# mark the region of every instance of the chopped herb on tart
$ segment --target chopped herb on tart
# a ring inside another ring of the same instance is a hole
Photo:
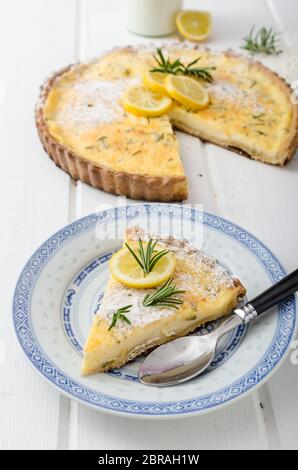
[[[173,282],[173,279],[168,279],[161,287],[151,294],[146,294],[143,300],[143,306],[148,307],[153,305],[161,307],[168,307],[178,309],[183,302],[177,295],[185,294],[185,290],[179,289],[176,286]]]

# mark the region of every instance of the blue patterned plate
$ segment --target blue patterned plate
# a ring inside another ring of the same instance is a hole
[[[13,319],[18,340],[26,356],[39,373],[63,393],[96,409],[127,416],[150,417],[181,417],[216,409],[246,394],[267,379],[284,357],[295,331],[295,298],[291,296],[270,314],[246,327],[240,327],[222,341],[208,373],[182,385],[162,389],[143,386],[137,379],[137,371],[141,358],[108,373],[82,377],[79,372],[83,345],[95,311],[100,304],[107,279],[109,275],[107,263],[112,253],[121,246],[121,237],[126,226],[140,225],[150,231],[186,238],[206,252],[214,256],[246,285],[249,299],[286,275],[277,259],[261,242],[241,228],[226,220],[185,205],[151,204],[136,204],[111,209],[93,214],[78,220],[61,229],[37,249],[25,266],[17,283],[13,304]],[[218,325],[214,321],[201,328],[196,334],[206,334]]]

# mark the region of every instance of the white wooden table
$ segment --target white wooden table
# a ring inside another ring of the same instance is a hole
[[[15,340],[11,318],[12,294],[18,273],[31,252],[50,234],[76,217],[92,212],[102,203],[115,204],[117,198],[80,183],[76,184],[45,155],[36,134],[33,113],[39,85],[48,73],[71,62],[93,56],[116,45],[147,41],[127,33],[122,23],[121,0],[0,0],[0,74],[1,196],[0,200],[1,226],[0,258],[1,262],[0,341],[0,448],[33,449],[236,449],[298,448],[298,368],[288,358],[268,383],[249,396],[219,411],[196,418],[166,422],[153,422],[119,418],[91,410],[64,397],[42,380],[28,365]],[[184,162],[190,183],[190,203],[203,203],[205,210],[222,215],[245,227],[266,243],[276,254],[289,271],[297,267],[298,215],[298,156],[284,169],[267,166],[233,154],[209,144],[204,145],[195,138],[180,135]],[[213,12],[214,32],[210,46],[219,49],[237,46],[253,24],[272,26],[284,31],[284,45],[297,51],[298,41],[297,19],[298,3],[292,0],[254,0],[185,1],[187,7],[204,8]]]

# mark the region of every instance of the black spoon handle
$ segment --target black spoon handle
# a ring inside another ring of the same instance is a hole
[[[262,293],[248,303],[254,308],[258,315],[260,315],[286,298],[298,290],[298,269],[297,269],[291,273]]]

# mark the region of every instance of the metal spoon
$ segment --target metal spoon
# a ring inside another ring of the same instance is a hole
[[[297,269],[262,293],[241,308],[235,309],[219,327],[215,331],[203,336],[188,336],[176,339],[157,348],[149,354],[142,364],[139,369],[139,380],[144,384],[154,386],[166,386],[178,384],[194,378],[206,370],[214,358],[217,345],[220,338],[243,323],[247,323],[256,317],[259,316],[298,290],[298,269]]]

